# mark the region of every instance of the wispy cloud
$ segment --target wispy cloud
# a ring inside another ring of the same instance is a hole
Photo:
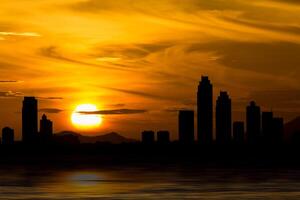
[[[118,104],[109,104],[106,106],[111,107],[123,107],[127,104],[120,103],[116,103]]]
[[[182,107],[169,107],[171,108],[167,108],[163,110],[163,111],[171,113],[176,113],[180,111],[181,110],[189,110],[192,108]]]
[[[23,81],[13,80],[0,80],[0,83],[19,83]]]
[[[32,37],[40,37],[42,36],[38,33],[32,32],[0,32],[0,35],[5,36],[17,36]]]
[[[61,97],[36,97],[39,99],[52,100],[61,100],[65,98]]]
[[[77,113],[89,115],[91,114],[94,115],[92,114],[107,115],[122,115],[135,114],[139,114],[143,113],[148,112],[147,110],[135,109],[117,109],[113,110],[107,110],[91,111],[81,111]]]
[[[58,51],[58,47],[56,46],[48,46],[50,47],[41,48],[39,51],[39,53],[43,56],[54,59],[79,65],[89,66],[91,67],[108,69],[113,70],[120,70],[125,71],[129,70],[124,67],[120,67],[104,65],[97,64],[72,58],[73,57],[66,56],[62,53]]]
[[[144,92],[136,90],[131,90],[118,88],[108,87],[103,87],[101,88],[108,89],[114,91],[125,93],[133,95],[135,95],[147,98],[158,99],[169,99],[168,97],[154,94]]]
[[[58,113],[65,111],[64,110],[56,108],[42,108],[38,110],[40,111],[38,112],[51,113],[55,114]]]
[[[0,97],[20,97],[24,96],[24,94],[20,92],[6,91],[0,91]]]

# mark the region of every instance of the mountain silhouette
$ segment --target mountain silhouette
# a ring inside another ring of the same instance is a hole
[[[113,132],[106,134],[102,135],[90,136],[85,136],[79,133],[78,133],[71,131],[63,131],[55,134],[55,137],[62,138],[68,136],[73,136],[77,137],[81,144],[82,143],[93,143],[102,142],[116,144],[124,143],[128,143],[137,142],[137,140],[127,138],[117,133]]]
[[[296,132],[300,132],[300,116],[299,116],[294,119],[286,123],[284,127],[285,135],[285,139],[290,140],[291,140],[294,135]]]

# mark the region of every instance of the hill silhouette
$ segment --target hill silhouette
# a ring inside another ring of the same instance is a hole
[[[300,132],[300,116],[299,116],[294,119],[286,123],[284,127],[285,133],[285,139],[290,140],[291,140],[294,135],[296,132]]]
[[[85,136],[79,133],[78,133],[71,131],[63,131],[58,133],[57,134],[56,132],[55,137],[62,138],[67,136],[76,137],[77,137],[81,144],[82,143],[93,143],[102,142],[116,144],[125,143],[129,143],[136,142],[138,141],[130,138],[127,138],[115,132],[113,132],[101,135],[91,136]]]

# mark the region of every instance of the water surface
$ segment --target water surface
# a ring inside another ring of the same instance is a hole
[[[56,167],[34,166],[4,166],[0,167],[0,199],[99,199],[201,199],[216,199],[221,200],[226,199],[230,200],[241,199],[300,199],[300,171],[296,169],[248,169],[216,168],[201,168],[185,166],[157,166],[117,166],[112,167],[108,166],[102,167]]]

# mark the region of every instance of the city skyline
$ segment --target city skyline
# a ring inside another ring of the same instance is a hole
[[[238,1],[212,0],[188,0],[184,2],[177,0],[147,1],[127,0],[107,1],[83,0],[51,1],[14,0],[1,2],[0,53],[0,126],[14,127],[16,138],[21,140],[21,104],[24,96],[36,96],[40,106],[39,119],[44,112],[55,123],[54,132],[66,130],[78,131],[77,127],[72,124],[71,115],[79,104],[95,104],[99,110],[105,110],[102,119],[102,125],[91,130],[79,130],[87,135],[100,134],[114,131],[133,138],[139,138],[141,129],[169,130],[173,139],[177,134],[177,116],[175,111],[183,108],[196,110],[196,94],[199,78],[203,75],[208,75],[214,85],[213,96],[215,101],[220,91],[226,89],[231,96],[233,113],[232,117],[233,121],[245,121],[244,108],[252,99],[265,111],[273,110],[276,115],[284,117],[288,121],[300,115],[299,99],[300,75],[299,66],[300,38],[298,33],[299,19],[299,5],[296,1],[270,0]],[[115,109],[123,115],[116,115]]]
[[[300,0],[74,0],[0,0],[0,199],[141,199],[145,200],[160,199],[271,199],[300,199],[300,52]]]
[[[177,111],[178,117],[178,126],[177,138],[170,138],[170,134],[169,130],[165,129],[158,130],[156,134],[152,129],[144,130],[141,134],[141,142],[147,145],[154,144],[156,140],[158,144],[167,144],[173,141],[177,141],[181,144],[187,145],[188,144],[212,145],[214,143],[221,145],[226,144],[240,144],[247,143],[251,145],[256,144],[279,144],[287,142],[289,143],[292,138],[285,135],[284,126],[284,118],[275,116],[272,111],[263,111],[255,101],[251,101],[245,108],[246,121],[232,121],[232,101],[230,96],[227,91],[221,90],[214,104],[212,93],[213,89],[213,85],[210,81],[208,76],[201,76],[197,92],[197,113],[195,117],[195,110],[182,109]],[[38,101],[35,97],[29,96],[23,98],[22,113],[22,143],[26,144],[49,143],[54,142],[53,122],[48,118],[44,113],[38,123],[38,111],[39,113]],[[98,124],[102,122],[97,120],[101,118],[100,113],[108,112],[101,110],[94,110],[94,105],[81,105],[80,107],[93,110],[76,110],[72,116],[79,125],[92,122],[96,119]],[[3,144],[9,144],[14,142],[14,130],[9,127],[4,127],[2,131]],[[120,114],[121,110],[114,110],[115,114]],[[297,134],[297,130],[294,130],[293,134]],[[88,117],[85,119],[86,113]],[[215,108],[212,107],[215,103]]]
[[[271,111],[265,110],[261,110],[260,106],[255,105],[257,104],[251,99],[243,113],[242,122],[239,117],[236,121],[232,116],[234,112],[230,97],[226,91],[220,90],[219,96],[215,97],[212,92],[214,87],[208,76],[204,76],[202,75],[199,82],[196,98],[197,104],[195,110],[189,109],[182,109],[172,110],[176,115],[176,125],[177,131],[169,132],[174,129],[167,129],[168,125],[158,129],[149,126],[148,130],[152,130],[160,132],[164,130],[168,130],[168,140],[180,140],[180,115],[181,111],[186,112],[193,112],[194,117],[193,131],[193,136],[188,136],[190,141],[197,141],[204,144],[209,144],[220,136],[218,129],[223,130],[227,126],[227,138],[230,134],[230,140],[234,138],[235,131],[234,128],[234,122],[240,122],[244,124],[244,138],[249,137],[250,141],[252,136],[256,141],[258,137],[254,134],[266,134],[263,126],[264,114],[272,115],[268,118],[271,120],[283,121],[283,118],[273,117],[276,114],[272,111],[277,109],[276,108]],[[51,133],[50,135],[64,131],[70,131],[73,129],[67,130],[55,131],[52,121],[48,120],[46,114],[51,116],[52,111],[49,112],[47,109],[42,109],[38,107],[38,103],[41,99],[39,97],[25,96],[23,100],[22,116],[25,120],[22,126],[24,125],[22,133],[33,120],[34,125],[30,127],[31,131],[27,132],[40,133],[43,135]],[[94,114],[102,117],[102,113],[110,112],[114,111],[116,115],[122,115],[122,112],[132,112],[129,110],[123,109],[110,110],[112,111],[106,110],[84,111],[74,111],[72,112],[85,115]],[[226,112],[229,114],[217,114],[225,111],[220,111],[219,105],[222,105],[223,98],[229,98],[229,106]],[[229,115],[230,120],[226,123],[231,125],[223,125],[223,120],[218,119],[223,117],[217,115]],[[95,135],[93,132],[87,132],[83,129],[74,129],[81,134],[92,133],[91,136]],[[24,140],[24,134],[13,136],[18,140]],[[132,139],[139,139],[142,128],[138,130],[138,136]],[[205,130],[210,130],[206,136],[201,136]],[[96,135],[97,135],[106,134],[110,132],[97,132]],[[248,114],[253,110],[257,110],[252,114]],[[111,132],[115,132],[112,127],[109,131]],[[253,114],[254,121],[250,121]],[[273,130],[268,130],[269,135]],[[40,117],[40,122],[37,121],[38,117]],[[43,129],[47,129],[46,134]],[[223,141],[225,136],[221,136]],[[134,110],[132,114],[136,114]],[[201,95],[201,89],[203,94]],[[9,127],[6,124],[5,127]],[[208,128],[206,127],[211,127],[212,129]],[[209,89],[204,89],[208,87]]]

